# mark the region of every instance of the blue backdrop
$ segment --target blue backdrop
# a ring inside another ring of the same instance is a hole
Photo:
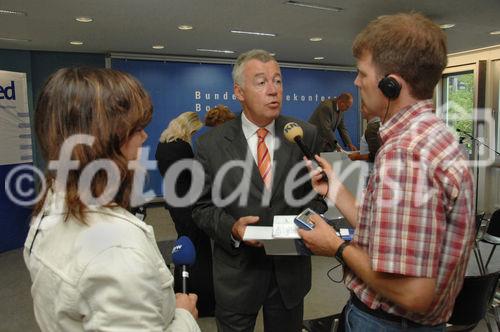
[[[164,61],[142,60],[112,59],[111,64],[112,68],[128,72],[140,80],[152,98],[154,106],[153,119],[145,131],[150,135],[144,145],[150,147],[149,159],[154,160],[154,155],[160,134],[167,126],[169,122],[179,114],[188,111],[198,111],[202,122],[206,112],[212,107],[218,104],[227,105],[233,112],[237,113],[241,112],[240,104],[233,95],[233,84],[231,76],[232,65],[227,64],[193,63]],[[360,118],[358,110],[358,92],[353,83],[356,76],[356,72],[294,68],[282,68],[282,72],[284,88],[282,114],[295,117],[303,120],[307,120],[321,100],[338,95],[342,92],[351,92],[354,97],[354,103],[352,109],[345,113],[345,123],[354,144],[359,146],[360,128]],[[150,172],[146,190],[152,188],[158,196],[162,196],[162,179],[158,171]],[[193,141],[207,129],[202,129],[194,138]]]

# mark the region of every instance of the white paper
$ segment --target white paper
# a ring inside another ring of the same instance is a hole
[[[247,226],[244,233],[243,238],[244,241],[253,240],[272,240],[273,238],[272,233],[273,235],[273,227],[269,226]]]
[[[267,255],[299,255],[295,243],[295,239],[291,238],[273,238],[273,227],[269,226],[247,226],[243,238],[244,241],[251,240],[257,240],[263,244]]]
[[[298,227],[295,223],[294,220],[296,216],[294,215],[278,215],[274,216],[273,225],[273,230],[272,234],[273,238],[278,239],[276,238],[283,239],[299,239],[300,237],[298,233]]]

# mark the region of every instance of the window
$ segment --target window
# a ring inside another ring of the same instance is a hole
[[[495,147],[497,151],[500,150],[500,114],[499,110],[500,104],[500,60],[496,60],[492,62],[493,72],[493,99],[494,97],[493,104],[493,108],[494,112],[493,115],[495,119],[495,128],[496,132],[495,139],[496,146]]]
[[[474,74],[472,70],[468,71],[458,72],[443,75],[442,94],[442,107],[439,115],[448,126],[461,132],[473,135],[473,115],[474,93]],[[471,153],[472,150],[472,143],[467,139],[461,139],[462,142]]]

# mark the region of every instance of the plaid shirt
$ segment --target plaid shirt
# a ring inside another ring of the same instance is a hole
[[[376,157],[374,173],[370,179],[360,208],[358,224],[353,241],[357,246],[365,250],[369,256],[374,271],[414,277],[435,278],[437,282],[434,300],[426,314],[418,314],[404,309],[378,294],[348,269],[346,277],[346,285],[364,303],[372,309],[380,309],[422,324],[436,325],[447,321],[452,312],[454,301],[461,288],[474,238],[474,195],[473,180],[464,156],[460,151],[457,141],[441,120],[433,114],[432,100],[424,100],[402,110],[380,127],[380,134],[383,144]]]

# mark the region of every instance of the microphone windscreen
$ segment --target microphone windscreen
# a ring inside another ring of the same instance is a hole
[[[180,236],[176,241],[172,250],[172,259],[174,264],[179,266],[180,265],[193,265],[196,259],[196,254],[194,246],[192,242],[189,238],[185,236]]]
[[[284,135],[287,140],[293,143],[295,143],[295,137],[299,136],[301,139],[303,136],[303,131],[301,127],[295,122],[288,122],[284,127],[283,132],[284,130]]]

